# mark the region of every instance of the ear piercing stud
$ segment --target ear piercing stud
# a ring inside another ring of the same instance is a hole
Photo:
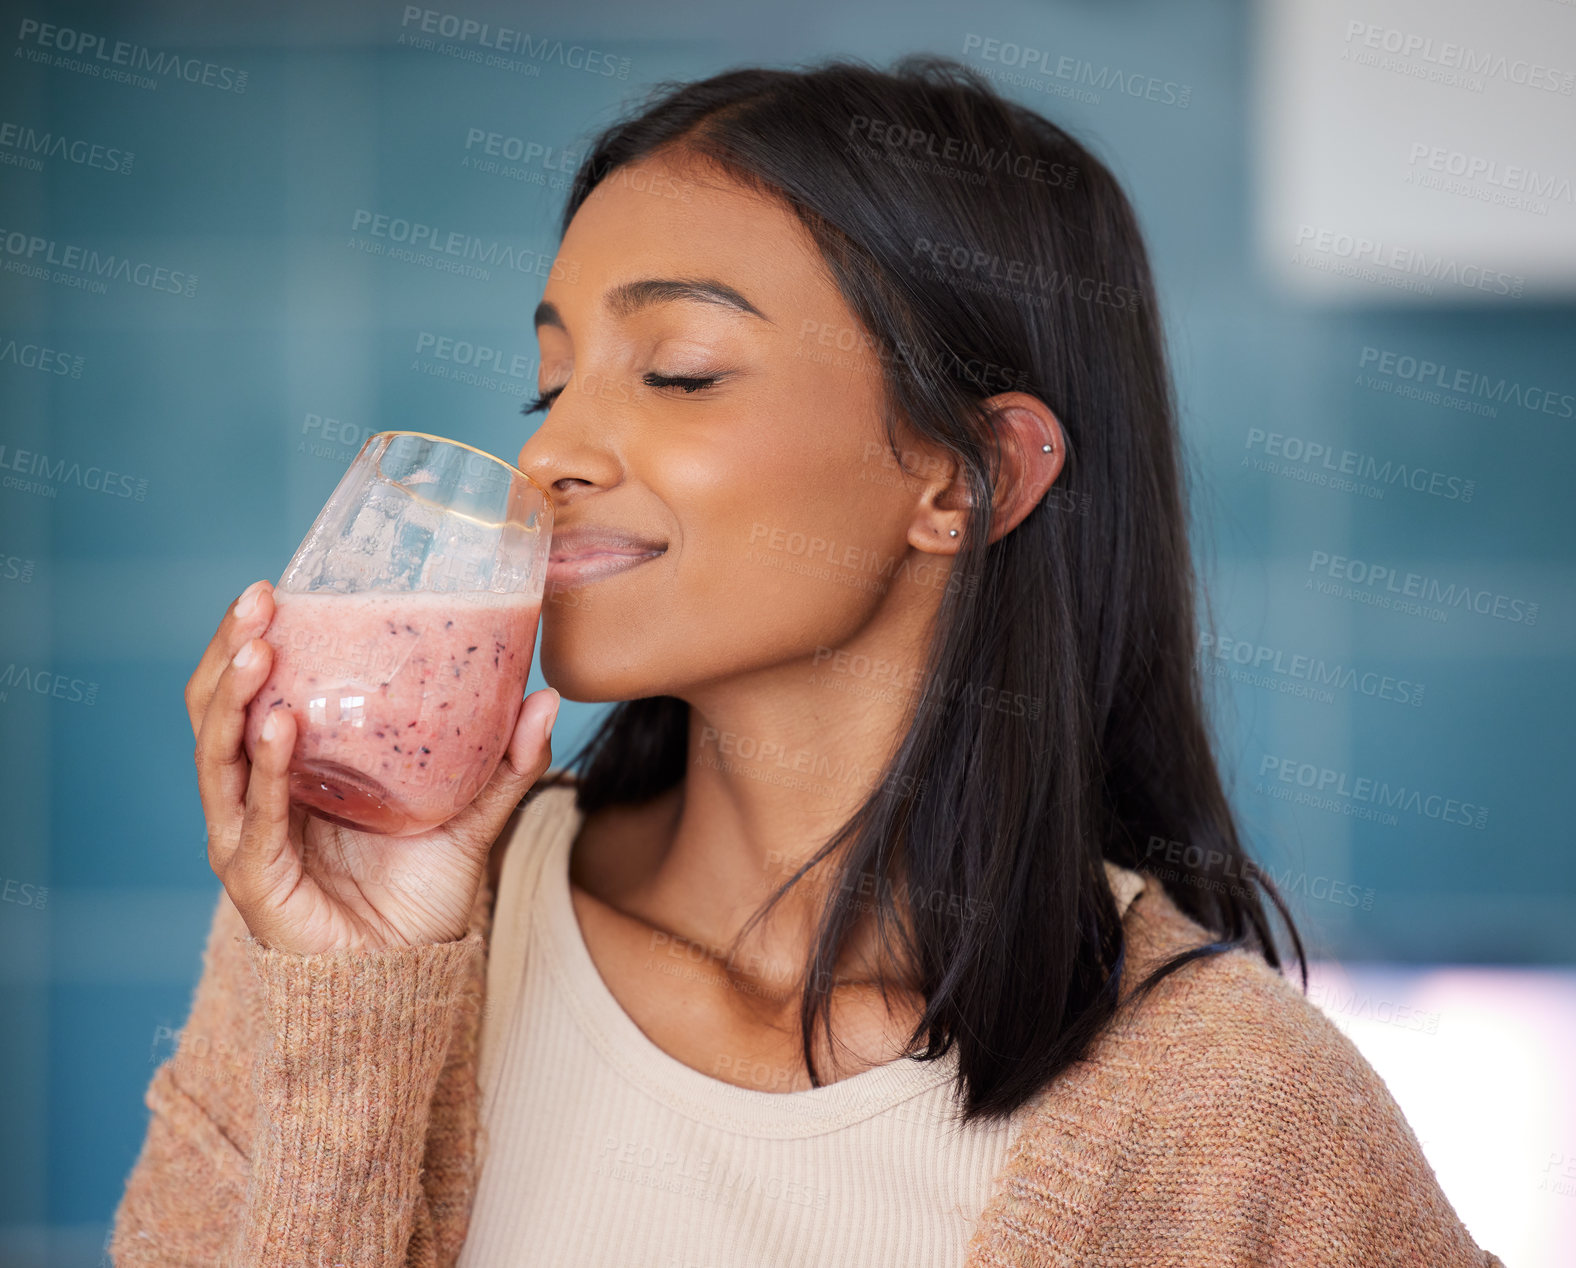
[[[1042,447],[1042,452],[1048,453],[1052,451],[1052,446],[1049,444],[1043,444]]]
[[[949,530],[949,535],[955,538],[958,534],[958,530],[954,528],[954,529]]]

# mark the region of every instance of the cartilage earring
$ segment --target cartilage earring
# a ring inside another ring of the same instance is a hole
[[[1049,444],[1043,444],[1042,447],[1042,452],[1048,453],[1052,451],[1052,446]]]
[[[950,536],[955,537],[958,535],[958,530],[954,528],[949,531]]]

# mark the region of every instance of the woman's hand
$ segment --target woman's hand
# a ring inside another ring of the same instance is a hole
[[[296,736],[294,717],[285,709],[271,712],[250,762],[243,741],[248,705],[269,676],[274,651],[260,636],[273,619],[272,585],[260,580],[232,604],[187,685],[185,699],[196,738],[195,760],[208,834],[208,860],[255,939],[270,947],[299,954],[420,945],[463,939],[493,843],[518,802],[549,768],[552,750],[546,733],[557,713],[558,695],[549,688],[526,697],[504,758],[472,803],[442,825],[424,834],[396,837],[365,833],[329,823],[290,803],[287,769]]]

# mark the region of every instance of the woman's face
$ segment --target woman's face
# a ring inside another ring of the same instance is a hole
[[[709,687],[750,674],[762,682],[803,680],[819,657],[854,642],[904,655],[914,651],[943,595],[963,514],[925,506],[950,470],[935,451],[904,441],[920,479],[905,478],[893,463],[881,420],[881,369],[806,232],[790,212],[728,180],[651,158],[613,173],[578,210],[563,240],[538,316],[542,392],[549,394],[550,410],[520,452],[518,465],[552,493],[556,520],[540,650],[545,677],[566,697],[587,702],[670,694],[696,701]]]

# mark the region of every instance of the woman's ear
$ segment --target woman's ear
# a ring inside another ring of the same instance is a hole
[[[1040,399],[1023,392],[1010,392],[986,399],[982,404],[989,417],[996,447],[997,473],[993,491],[994,515],[989,541],[995,541],[1017,526],[1045,495],[1062,470],[1066,455],[1066,439],[1056,416]],[[928,483],[909,533],[909,543],[920,550],[944,554],[956,553],[969,519],[971,500],[962,465],[949,456],[933,459],[935,475]]]
[[[1024,392],[1009,392],[987,399],[983,404],[990,417],[997,444],[998,471],[993,494],[996,509],[988,540],[995,541],[1016,527],[1043,498],[1060,473],[1066,458],[1066,439],[1058,419],[1044,402]]]

